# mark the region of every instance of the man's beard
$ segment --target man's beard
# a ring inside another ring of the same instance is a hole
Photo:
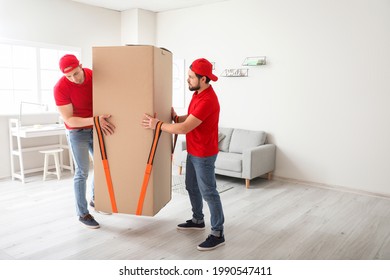
[[[194,87],[189,86],[189,90],[192,91],[196,91],[200,89],[200,88],[199,84],[198,86],[194,86]]]
[[[200,89],[200,84],[198,80],[198,84],[195,86],[190,87],[192,86],[190,84],[189,86],[189,90],[192,91],[196,91]]]

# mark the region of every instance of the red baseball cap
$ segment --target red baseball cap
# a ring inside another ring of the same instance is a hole
[[[218,79],[218,77],[213,74],[212,71],[213,66],[212,65],[207,59],[203,58],[199,58],[194,61],[191,66],[191,70],[197,74],[200,75],[208,77],[209,79],[213,81],[217,81]]]
[[[76,57],[76,56],[69,54],[67,54],[62,57],[59,62],[59,66],[61,70],[64,74],[71,72],[74,69],[80,65],[79,61]]]

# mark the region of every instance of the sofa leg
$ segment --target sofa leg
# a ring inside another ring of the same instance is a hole
[[[272,174],[273,176],[272,172],[269,172],[267,175],[267,179],[270,180],[272,180]]]
[[[182,175],[182,166],[179,166],[179,175]]]
[[[249,188],[250,184],[250,180],[249,179],[245,179],[245,183],[247,190]]]

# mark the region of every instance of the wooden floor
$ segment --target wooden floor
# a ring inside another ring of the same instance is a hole
[[[225,228],[226,245],[212,251],[200,252],[195,247],[206,238],[210,230],[208,209],[205,209],[206,221],[206,232],[181,232],[176,230],[176,225],[191,217],[190,205],[187,195],[174,193],[171,201],[155,217],[141,217],[121,214],[107,215],[91,212],[102,227],[97,230],[88,229],[78,222],[75,212],[71,174],[65,174],[65,178],[58,181],[53,177],[45,182],[41,182],[41,176],[28,178],[26,185],[16,181],[0,181],[0,259],[6,260],[23,259],[37,259],[41,260],[56,259],[90,259],[94,260],[105,259],[123,260],[128,259],[148,260],[169,259],[195,260],[210,259],[226,260],[237,259],[295,260],[328,259],[350,259],[355,260],[390,259],[390,203],[388,199],[343,192],[274,180],[256,179],[251,182],[251,188],[246,190],[244,180],[230,178],[233,188],[221,194],[226,219]]]

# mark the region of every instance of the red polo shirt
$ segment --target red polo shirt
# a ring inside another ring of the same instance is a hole
[[[188,115],[191,114],[202,121],[201,124],[186,135],[187,150],[191,155],[199,157],[206,157],[218,154],[218,128],[220,108],[218,99],[211,85],[207,89],[198,94],[197,90],[193,95],[188,110]]]
[[[73,106],[73,116],[78,117],[87,118],[93,116],[93,109],[92,86],[92,70],[87,68],[83,68],[85,76],[85,81],[81,84],[76,84],[70,81],[64,76],[58,81],[54,88],[54,94],[55,102],[57,106],[62,106],[70,104],[74,105]],[[69,129],[92,128],[92,126],[84,127],[80,127],[74,128],[70,127],[65,123],[66,127]]]

